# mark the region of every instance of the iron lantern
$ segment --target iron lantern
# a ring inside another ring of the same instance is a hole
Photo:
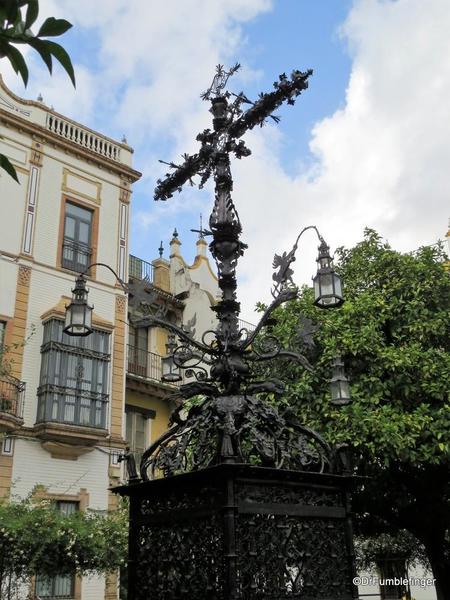
[[[351,403],[349,382],[344,371],[344,364],[341,357],[337,355],[333,362],[333,370],[332,377],[330,381],[331,393],[331,404],[338,406],[347,405]]]
[[[169,332],[168,339],[166,346],[166,355],[161,359],[162,365],[162,370],[161,381],[168,383],[175,383],[181,381],[182,379],[180,372],[180,367],[176,363],[174,357],[174,353],[176,346],[175,335]]]
[[[76,279],[75,287],[72,291],[72,299],[70,304],[66,307],[66,311],[64,333],[71,336],[82,337],[90,335],[93,331],[92,326],[92,316],[93,306],[89,306],[87,298],[89,293],[86,287],[86,280],[82,274]]]
[[[343,299],[341,278],[334,270],[330,253],[329,247],[323,239],[318,249],[319,253],[317,260],[318,266],[317,275],[313,278],[315,299],[314,304],[321,308],[331,308],[338,307],[343,304]]]

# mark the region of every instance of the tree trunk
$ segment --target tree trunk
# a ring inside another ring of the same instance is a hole
[[[434,578],[436,579],[435,585],[437,600],[450,600],[450,544],[444,540],[444,536],[440,536],[436,531],[436,537],[432,539],[423,540],[428,558],[429,559]]]

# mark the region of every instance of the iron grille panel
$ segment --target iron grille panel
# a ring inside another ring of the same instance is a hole
[[[91,247],[86,244],[74,241],[68,238],[64,238],[62,249],[62,267],[73,271],[83,273],[91,262],[92,252]]]
[[[345,477],[269,469],[244,465],[223,464],[212,468],[119,488],[119,493],[130,496],[130,581],[134,582],[129,591],[129,600],[169,600],[206,598],[217,600],[349,600],[356,597],[352,582],[354,567]]]

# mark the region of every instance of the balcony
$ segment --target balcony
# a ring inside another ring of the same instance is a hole
[[[37,420],[34,428],[37,437],[43,440],[78,445],[91,446],[104,439],[108,434],[107,427],[108,395],[84,390],[77,390],[54,385],[43,385],[38,388],[38,409]]]
[[[24,383],[12,377],[6,376],[0,376],[0,433],[10,432],[15,430],[23,424],[23,411],[25,387]]]
[[[49,113],[47,116],[47,129],[65,139],[104,157],[116,161],[120,161],[120,146],[112,141],[89,130],[59,116]]]
[[[140,349],[128,344],[128,363],[127,374],[133,375],[148,381],[170,386],[177,386],[183,383],[183,381],[172,383],[163,382],[161,379],[162,373],[162,356],[158,354]],[[183,378],[183,373],[180,374]]]
[[[145,280],[149,282],[149,283],[153,283],[154,279],[154,268],[152,264],[132,255],[129,255],[129,278],[137,280]]]
[[[88,245],[76,242],[68,238],[64,238],[62,249],[62,267],[76,272],[83,273],[91,262],[92,250]]]
[[[143,350],[128,344],[128,373],[144,378],[156,381],[161,381],[162,370],[161,355]]]
[[[256,326],[256,325],[253,324],[242,319],[238,319],[238,325],[239,329],[245,329],[250,333],[251,333],[255,330]]]

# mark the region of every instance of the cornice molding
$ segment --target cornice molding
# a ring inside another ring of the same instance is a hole
[[[125,176],[132,182],[139,180],[142,174],[128,166],[99,155],[94,152],[58,135],[35,123],[27,121],[20,117],[6,111],[0,107],[0,118],[3,122],[20,130],[25,131],[32,136],[38,136],[44,141],[52,144],[72,153],[76,156],[80,156],[102,168],[106,168],[121,176]]]

